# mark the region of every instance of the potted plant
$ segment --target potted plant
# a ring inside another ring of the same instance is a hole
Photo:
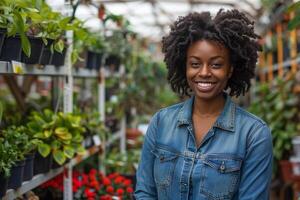
[[[26,156],[30,153],[35,149],[37,140],[31,139],[27,133],[26,128],[23,126],[15,127],[17,126],[12,125],[3,130],[0,137],[2,138],[4,143],[9,143],[14,150],[15,150],[17,157],[16,163],[12,167],[11,171],[11,175],[8,181],[8,187],[11,188],[15,189],[21,186],[23,179],[25,160]],[[32,175],[32,170],[29,165],[30,174],[31,173]],[[32,161],[32,157],[31,156],[31,161]]]
[[[1,182],[0,187],[0,198],[1,198],[6,194],[8,179],[11,173],[11,169],[18,159],[18,152],[13,145],[9,143],[4,141],[4,138],[0,137],[0,181]]]
[[[298,106],[298,99],[295,93],[293,93],[293,78],[286,80],[281,79],[277,77],[271,85],[264,83],[257,84],[255,88],[255,96],[249,110],[263,119],[268,125],[270,127],[273,138],[274,169],[275,176],[277,175],[278,169],[278,165],[279,161],[284,160],[288,160],[292,152],[292,138],[299,133],[299,126],[297,122],[297,113],[299,113]]]
[[[45,109],[43,113],[33,112],[30,118],[31,120],[28,124],[29,131],[39,140],[38,147],[38,152],[42,157],[46,157],[52,155],[54,160],[57,164],[61,165],[65,162],[67,158],[69,159],[73,158],[75,152],[82,155],[85,151],[81,144],[83,139],[82,133],[84,132],[84,128],[80,126],[81,117],[69,113],[65,114],[61,112],[54,114],[50,109]]]

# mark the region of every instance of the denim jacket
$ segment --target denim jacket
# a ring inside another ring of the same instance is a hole
[[[272,173],[272,139],[269,128],[262,120],[239,107],[226,94],[226,100],[225,107],[213,126],[208,132],[202,141],[199,148],[196,147],[192,121],[192,110],[194,99],[193,97],[184,102],[161,110],[154,115],[148,128],[143,147],[141,159],[137,173],[137,184],[135,194],[136,200],[148,200],[152,199],[167,200],[225,200],[229,199],[240,200],[265,200],[269,199],[269,189]]]

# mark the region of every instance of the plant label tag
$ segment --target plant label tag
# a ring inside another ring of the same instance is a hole
[[[94,135],[93,138],[94,143],[97,147],[98,146],[101,144],[101,140],[99,136],[100,135]]]
[[[12,64],[13,73],[20,74],[24,74],[24,70],[22,65],[23,64],[17,61],[12,60],[11,62]]]

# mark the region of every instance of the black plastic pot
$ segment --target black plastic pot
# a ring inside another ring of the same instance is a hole
[[[13,60],[17,61],[21,61],[21,56],[22,52],[21,43],[20,37],[16,36],[17,37],[6,37],[4,41],[1,49],[0,60],[3,61],[9,61]]]
[[[50,65],[59,66],[63,66],[64,64],[66,53],[66,47],[62,52],[62,53],[55,51],[54,52],[51,57]]]
[[[11,174],[9,178],[8,179],[8,189],[15,189],[19,188],[22,184],[23,180],[23,175],[25,163],[25,160],[21,161],[19,161],[13,166],[11,170]]]
[[[61,165],[59,164],[53,159],[51,168],[54,169],[56,169],[62,167],[62,166],[70,161],[70,159],[66,159],[66,161]]]
[[[99,70],[101,66],[102,55],[101,53],[91,52],[93,51],[88,51],[87,53],[87,57],[86,68],[90,69],[94,69]]]
[[[42,46],[40,60],[39,59],[39,64],[44,65],[48,65],[50,64],[50,60],[52,55],[50,47],[52,44],[54,40],[49,39],[47,40],[48,42],[46,46],[45,44]]]
[[[0,184],[1,182],[0,187],[0,199],[4,196],[5,196],[7,188],[8,182],[7,176],[6,178],[3,173],[0,173]]]
[[[33,170],[34,158],[35,154],[33,153],[31,153],[27,155],[25,159],[25,163],[23,177],[23,181],[27,181],[32,179],[33,175]]]
[[[106,58],[105,62],[105,66],[109,68],[110,71],[115,72],[119,71],[119,69],[121,62],[121,58],[118,56],[114,55],[110,55]]]
[[[42,173],[48,173],[46,172],[50,171],[52,163],[52,154],[50,154],[46,157],[45,158],[41,156],[38,152],[36,152],[34,160],[34,175]]]
[[[41,38],[28,37],[31,45],[31,53],[30,57],[27,57],[24,52],[22,52],[22,56],[21,61],[27,64],[38,64],[42,53],[41,49],[42,49],[44,44]]]

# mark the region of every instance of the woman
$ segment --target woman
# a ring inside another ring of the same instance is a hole
[[[239,96],[247,92],[250,86],[250,79],[254,77],[255,68],[259,46],[257,42],[259,36],[254,33],[253,23],[242,13],[237,10],[224,11],[220,10],[214,18],[207,12],[190,14],[184,17],[180,17],[171,27],[171,31],[162,41],[163,45],[162,49],[165,56],[165,61],[168,68],[168,79],[173,90],[182,95],[188,95],[192,97],[184,102],[161,110],[155,114],[150,123],[145,139],[141,159],[137,173],[137,184],[135,195],[137,200],[155,199],[164,200],[199,200],[206,199],[267,200],[269,196],[269,188],[272,172],[272,141],[270,131],[265,122],[244,110],[231,101],[230,96]]]

